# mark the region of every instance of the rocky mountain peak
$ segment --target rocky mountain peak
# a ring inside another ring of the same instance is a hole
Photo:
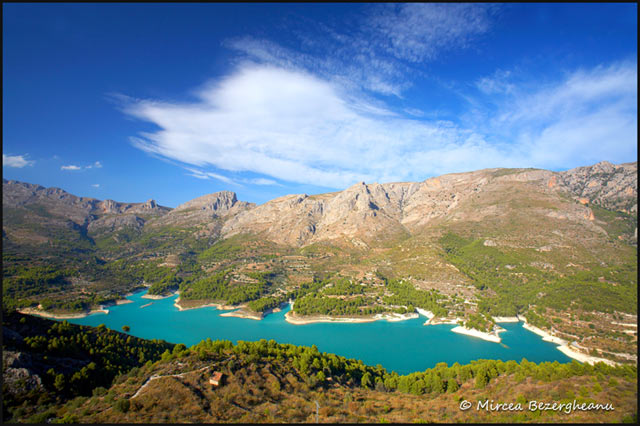
[[[151,199],[148,199],[143,205],[143,207],[149,209],[153,209],[157,207],[157,204],[155,200]]]
[[[104,213],[118,213],[118,203],[112,200],[108,199],[102,202],[101,209]]]
[[[227,212],[238,202],[236,193],[229,191],[220,191],[215,193],[205,195],[189,201],[178,206],[175,210],[177,212],[187,210],[201,210],[210,211],[218,215],[222,215]]]

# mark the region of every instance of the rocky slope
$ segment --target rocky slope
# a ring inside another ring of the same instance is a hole
[[[160,206],[152,199],[142,203],[125,203],[108,200],[102,201],[94,198],[78,197],[58,188],[45,188],[41,186],[12,180],[3,180],[3,213],[10,213],[3,216],[3,231],[11,235],[16,228],[22,228],[22,232],[19,236],[28,240],[34,239],[39,242],[46,238],[35,229],[19,225],[35,223],[40,227],[58,227],[84,233],[97,234],[111,232],[126,226],[138,229],[142,227],[147,219],[152,217],[161,216],[170,211],[168,207]]]
[[[518,169],[489,169],[473,172],[444,175],[417,183],[366,184],[361,182],[339,192],[310,196],[304,194],[284,196],[252,209],[248,209],[229,219],[222,228],[222,235],[226,237],[245,232],[258,233],[275,242],[287,245],[302,246],[321,241],[345,239],[356,245],[365,245],[390,235],[418,233],[427,225],[440,223],[444,219],[478,221],[487,216],[494,216],[505,210],[505,206],[496,203],[481,210],[468,208],[471,201],[487,198],[498,192],[507,193],[515,187],[522,187],[533,197],[542,196],[560,205],[540,213],[553,218],[569,219],[597,232],[604,232],[594,224],[595,216],[587,204],[591,202],[607,208],[635,214],[637,210],[637,196],[636,163],[615,166],[604,162],[590,167],[580,168],[558,173],[542,170]],[[577,203],[563,203],[557,198],[560,192],[568,193]]]
[[[570,193],[582,203],[594,203],[611,210],[617,210],[637,215],[637,162],[617,165],[604,161],[591,166],[580,167],[555,174],[557,178],[550,182],[551,186],[556,185]]]
[[[566,203],[541,213],[549,217],[580,222],[589,229],[598,231],[589,203],[637,216],[637,163],[613,165],[606,161],[594,165],[560,172],[526,169],[489,169],[465,173],[449,174],[419,182],[356,184],[342,191],[318,195],[296,194],[280,197],[259,206],[238,200],[234,192],[224,191],[206,195],[187,202],[172,210],[158,205],[153,199],[143,203],[121,203],[74,196],[58,188],[48,188],[21,182],[3,180],[3,209],[21,209],[28,218],[42,220],[42,208],[48,213],[46,220],[52,224],[82,228],[95,235],[113,232],[124,227],[140,229],[148,223],[151,227],[204,225],[204,234],[225,237],[246,233],[259,234],[276,243],[299,247],[322,241],[346,240],[355,246],[363,247],[391,237],[416,234],[429,225],[435,225],[445,220],[478,222],[487,216],[499,215],[505,208],[497,203],[486,205],[483,209],[469,208],[470,203],[488,198],[499,192],[507,193],[515,187],[522,187],[534,197],[541,195],[557,203],[557,194],[567,193],[577,203]],[[12,233],[5,220],[3,231]]]
[[[235,192],[225,191],[221,191],[214,193],[205,195],[181,204],[167,214],[151,222],[152,227],[171,226],[189,226],[204,225],[205,229],[199,233],[209,235],[218,236],[223,221],[230,217],[251,209],[255,207],[255,203],[250,203],[238,200]]]

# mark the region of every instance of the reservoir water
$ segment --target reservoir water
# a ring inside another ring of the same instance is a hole
[[[378,321],[367,323],[316,323],[304,325],[293,325],[286,322],[284,316],[289,307],[280,312],[268,315],[261,321],[232,317],[221,317],[219,313],[228,312],[209,307],[179,311],[174,305],[177,295],[158,300],[143,299],[146,290],[127,297],[134,302],[109,307],[110,314],[94,314],[84,318],[67,320],[72,323],[95,326],[103,324],[114,330],[121,331],[124,325],[130,326],[130,335],[150,339],[163,339],[172,343],[183,343],[189,347],[207,338],[229,340],[235,343],[239,340],[252,341],[263,339],[308,346],[315,344],[320,351],[362,360],[366,364],[374,366],[380,364],[389,371],[405,374],[430,368],[441,362],[466,364],[475,359],[527,360],[535,362],[549,361],[570,362],[569,358],[558,350],[555,344],[543,341],[541,337],[523,328],[521,323],[500,323],[507,331],[500,333],[502,344],[451,332],[455,325],[440,325],[424,326],[425,317],[398,322]],[[149,306],[141,307],[151,302]]]

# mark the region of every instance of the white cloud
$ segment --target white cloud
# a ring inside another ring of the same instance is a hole
[[[91,186],[95,188],[99,188],[100,186],[100,184],[92,184]]]
[[[634,64],[623,63],[570,74],[562,80],[533,92],[513,87],[511,95],[496,102],[496,119],[482,113],[471,114],[469,119],[457,123],[427,119],[409,119],[347,92],[339,85],[303,72],[262,65],[244,65],[227,78],[207,85],[198,92],[198,102],[181,104],[156,101],[133,101],[125,110],[130,114],[160,127],[160,131],[141,134],[131,140],[135,146],[158,156],[182,162],[192,176],[202,179],[217,179],[229,184],[258,183],[224,176],[219,172],[251,172],[276,180],[338,188],[344,188],[358,181],[381,182],[424,179],[433,175],[492,167],[573,167],[607,159],[611,161],[629,161],[629,156],[637,155],[637,70]],[[204,170],[213,167],[217,173]]]
[[[65,166],[61,166],[61,170],[65,170],[74,171],[80,170],[83,168],[75,165],[67,165]]]
[[[101,168],[102,168],[102,164],[98,161],[94,163],[86,166],[81,166],[71,165],[61,166],[61,170],[65,170],[76,171],[84,169]]]
[[[26,159],[27,155],[15,155],[15,156],[3,154],[3,167],[23,168],[24,167],[29,166],[35,163],[35,161]]]

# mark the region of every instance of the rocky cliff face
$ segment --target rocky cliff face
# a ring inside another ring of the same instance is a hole
[[[97,234],[113,231],[125,226],[142,227],[148,218],[162,216],[169,212],[170,208],[158,205],[153,199],[142,203],[125,203],[108,200],[102,201],[94,198],[78,197],[58,188],[45,188],[41,186],[12,180],[3,180],[3,211],[15,210],[21,222],[35,222],[41,226],[58,227]],[[3,232],[7,227],[10,233],[13,224],[10,219],[3,220]]]
[[[151,222],[149,226],[184,226],[205,225],[204,234],[218,236],[221,225],[221,222],[242,212],[254,208],[255,204],[237,200],[235,192],[225,191],[222,191],[205,195],[189,201],[180,205],[166,215],[158,218]]]
[[[102,201],[90,198],[77,197],[57,188],[48,188],[15,181],[3,181],[3,208],[28,208],[33,213],[33,206],[40,206],[56,218],[65,218],[95,234],[114,231],[123,227],[190,226],[203,225],[198,232],[217,238],[246,233],[260,234],[269,240],[282,244],[299,247],[322,241],[344,240],[362,248],[390,236],[419,233],[424,228],[448,221],[480,221],[506,215],[509,211],[510,195],[514,190],[525,191],[525,196],[549,208],[532,210],[527,213],[555,219],[572,221],[600,233],[605,232],[598,224],[589,204],[598,204],[608,209],[637,214],[637,162],[618,165],[602,162],[595,165],[559,172],[531,169],[491,169],[445,175],[420,182],[387,183],[383,184],[361,182],[339,192],[315,195],[297,194],[280,197],[259,206],[238,200],[235,192],[223,191],[206,195],[187,202],[172,210],[158,205],[152,200],[142,203],[120,203],[110,200]],[[559,193],[569,194],[575,203],[560,202]]]
[[[170,211],[170,208],[158,205],[155,201],[151,199],[143,203],[125,203],[108,200],[102,201],[94,198],[80,197],[70,194],[59,188],[45,188],[41,186],[12,180],[3,180],[3,207],[11,207],[18,208],[37,204],[42,206],[52,214],[68,217],[81,224],[88,215],[113,214],[130,214],[163,215]]]
[[[272,241],[288,245],[302,246],[321,241],[344,239],[360,246],[373,242],[382,237],[399,233],[413,234],[430,225],[439,223],[444,220],[477,221],[487,216],[498,216],[507,208],[497,203],[476,210],[469,205],[472,200],[492,198],[497,193],[507,193],[517,185],[544,198],[560,191],[568,191],[577,201],[582,197],[586,197],[610,209],[629,205],[633,200],[632,212],[636,209],[637,181],[631,177],[636,165],[608,166],[600,165],[558,173],[542,170],[520,169],[489,169],[465,173],[449,174],[416,183],[367,184],[362,181],[340,192],[310,196],[303,194],[284,196],[230,218],[222,227],[221,232],[224,237],[246,232],[259,233]],[[592,210],[582,202],[537,212],[549,217],[578,222],[596,232],[605,232],[596,224]]]
[[[584,204],[589,203],[594,203],[611,210],[617,210],[637,215],[637,162],[617,165],[604,161],[591,166],[580,167],[556,174],[558,187],[563,188]]]

